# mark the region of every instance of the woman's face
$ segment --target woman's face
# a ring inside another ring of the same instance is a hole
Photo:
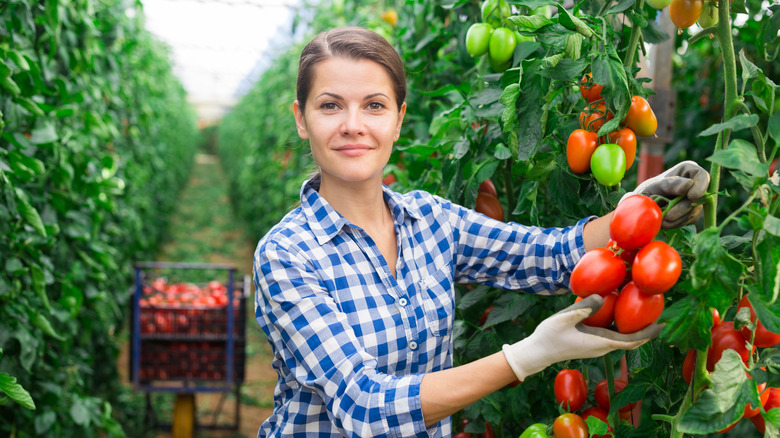
[[[398,137],[406,108],[405,102],[400,109],[396,103],[393,85],[389,75],[378,63],[368,60],[351,60],[336,57],[317,63],[314,67],[313,82],[305,106],[305,116],[296,100],[293,106],[299,137],[309,139],[314,159],[320,168],[323,185],[332,182],[381,182],[383,168],[388,162],[393,143]]]

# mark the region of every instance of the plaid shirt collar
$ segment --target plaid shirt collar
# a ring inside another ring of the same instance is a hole
[[[319,245],[325,244],[338,234],[344,226],[354,226],[331,206],[318,192],[320,181],[318,176],[304,182],[300,191],[301,208],[312,231],[316,238]],[[385,201],[388,205],[393,215],[394,222],[398,225],[403,224],[407,216],[415,220],[423,219],[420,215],[402,196],[383,185],[383,193]]]

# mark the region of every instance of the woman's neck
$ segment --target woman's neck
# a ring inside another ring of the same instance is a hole
[[[325,177],[321,181],[319,193],[333,208],[353,224],[358,226],[369,232],[386,225],[388,220],[392,221],[389,213],[389,209],[385,203],[381,181],[367,181],[359,183],[336,180]]]

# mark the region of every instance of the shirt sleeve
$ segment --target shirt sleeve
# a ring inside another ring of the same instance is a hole
[[[525,226],[514,222],[501,222],[461,206],[445,201],[445,210],[449,210],[456,240],[455,281],[463,283],[472,282],[482,283],[501,288],[516,290],[537,294],[559,294],[568,291],[571,271],[585,252],[583,237],[583,230],[586,223],[597,217],[593,216],[578,221],[576,225],[562,228],[546,228]]]
[[[281,351],[282,358],[299,385],[309,388],[322,399],[332,423],[345,436],[363,437],[374,436],[428,436],[423,417],[420,399],[420,387],[422,375],[394,376],[377,372],[377,361],[362,348],[344,314],[339,309],[304,254],[297,254],[274,243],[266,243],[256,254],[254,270],[258,287],[256,309],[259,318],[261,312],[268,325],[269,337]]]

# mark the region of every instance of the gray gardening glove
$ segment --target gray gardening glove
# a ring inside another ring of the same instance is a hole
[[[587,297],[558,312],[541,322],[530,336],[512,345],[505,344],[502,348],[509,364],[520,381],[540,371],[555,363],[567,360],[599,357],[617,349],[633,349],[645,343],[659,334],[663,326],[655,323],[640,331],[630,334],[622,334],[612,330],[584,325],[581,321],[600,309],[603,304],[603,298],[595,294]]]
[[[693,161],[685,161],[675,165],[661,174],[643,181],[634,191],[628,193],[621,198],[621,202],[629,196],[635,194],[642,194],[647,196],[660,195],[670,200],[682,196],[686,196],[676,204],[665,214],[662,224],[663,229],[677,228],[696,222],[703,216],[703,205],[692,205],[704,195],[709,188],[710,176],[708,172]],[[662,211],[669,203],[662,199],[657,202]]]

